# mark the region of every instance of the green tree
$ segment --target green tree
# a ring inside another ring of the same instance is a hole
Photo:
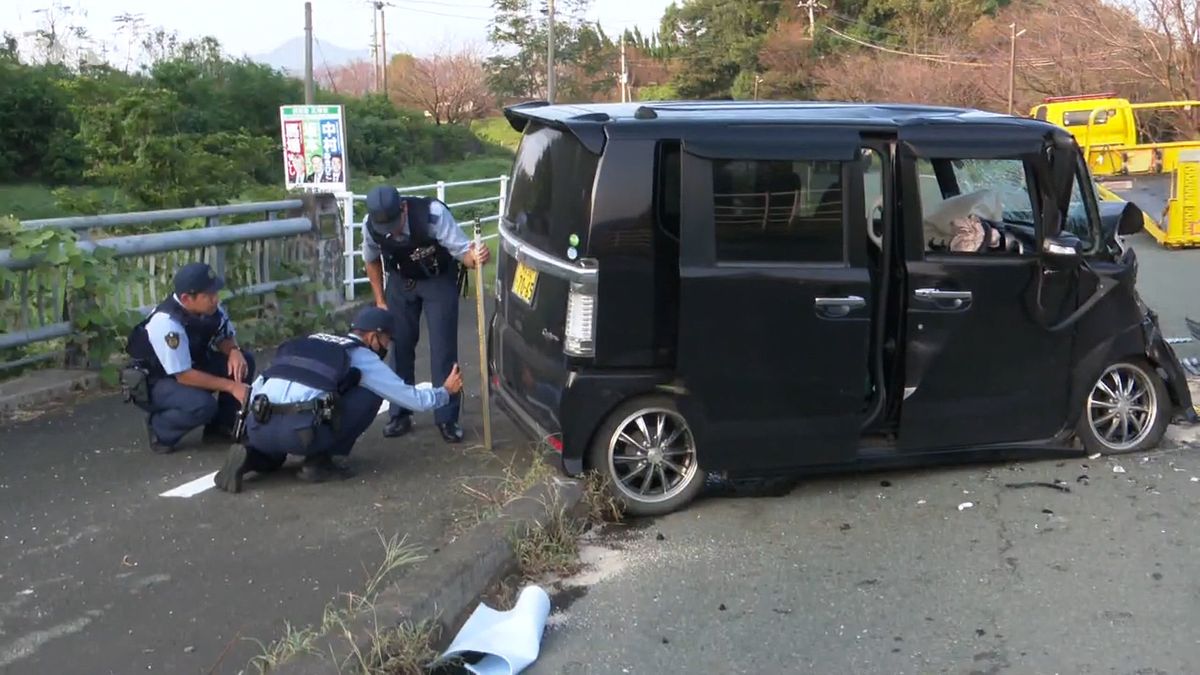
[[[71,76],[65,67],[57,65],[26,65],[13,58],[0,58],[0,139],[0,180],[44,180],[58,182],[73,182],[81,176],[81,158],[73,139],[76,123],[69,107],[69,97],[62,84]]]
[[[729,95],[737,77],[742,71],[755,72],[759,70],[758,56],[763,40],[780,14],[782,3],[777,0],[686,0],[682,6],[676,5],[669,6],[662,19],[661,33],[664,43],[678,53],[688,55],[685,64],[672,81],[682,97],[703,98]]]
[[[495,15],[490,27],[489,40],[501,52],[488,60],[489,80],[493,92],[500,100],[541,98],[546,96],[546,68],[548,37],[547,9],[544,0],[493,0]],[[554,34],[556,86],[556,102],[590,100],[596,93],[614,87],[616,44],[596,26],[588,24],[585,18],[592,0],[560,0],[556,5]]]
[[[242,131],[224,131],[208,134],[179,132],[185,109],[175,92],[151,87],[145,87],[127,93],[112,102],[95,107],[81,121],[80,138],[85,148],[89,166],[86,175],[116,187],[142,208],[167,208],[224,203],[254,182],[254,176],[273,153],[277,140],[253,136]]]

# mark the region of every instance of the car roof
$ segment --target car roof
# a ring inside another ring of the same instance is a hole
[[[895,131],[908,126],[948,125],[960,128],[964,125],[1006,126],[1009,132],[1024,130],[1040,135],[1062,131],[1059,127],[1039,120],[965,108],[909,104],[805,101],[758,101],[698,100],[660,102],[549,104],[544,101],[533,101],[505,107],[504,112],[513,129],[522,132],[530,119],[568,129],[596,153],[603,145],[604,128],[630,130],[643,126],[648,134],[666,135],[687,129],[702,133],[705,127],[717,127],[767,125],[787,125],[852,127],[866,131]]]

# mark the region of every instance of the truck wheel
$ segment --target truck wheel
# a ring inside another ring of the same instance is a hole
[[[1164,383],[1155,371],[1146,363],[1140,360],[1124,360],[1110,365],[1097,379],[1084,404],[1085,408],[1080,417],[1077,427],[1077,433],[1089,453],[1118,454],[1142,451],[1155,447],[1161,440],[1170,421],[1170,399]]]
[[[621,505],[626,514],[634,516],[652,516],[670,513],[689,503],[703,487],[705,475],[698,463],[695,441],[691,430],[672,399],[660,395],[632,400],[618,407],[599,429],[589,450],[589,467],[600,472],[605,478],[606,489],[611,497]]]

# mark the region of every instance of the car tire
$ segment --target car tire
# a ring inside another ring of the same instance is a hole
[[[1122,454],[1147,450],[1159,445],[1171,420],[1171,402],[1165,384],[1154,368],[1141,359],[1128,359],[1111,364],[1096,378],[1082,404],[1083,408],[1075,431],[1089,453]]]
[[[599,428],[589,449],[588,467],[601,473],[606,493],[630,516],[659,516],[676,511],[693,500],[703,487],[706,477],[698,462],[694,435],[673,399],[663,396],[649,396],[631,400],[617,407]]]

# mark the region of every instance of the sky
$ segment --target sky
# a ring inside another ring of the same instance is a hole
[[[73,10],[92,35],[123,49],[126,41],[117,31],[113,18],[123,14],[140,14],[149,28],[161,26],[185,39],[210,35],[216,37],[230,54],[237,56],[267,53],[291,38],[304,35],[304,0],[0,0],[0,30],[18,34],[37,29],[44,24],[46,15],[36,11],[56,5],[64,15]],[[428,54],[442,44],[486,43],[487,28],[491,15],[491,0],[385,0],[388,53]],[[355,50],[369,48],[372,34],[372,8],[368,0],[312,0],[316,40]],[[593,0],[589,18],[598,20],[609,34],[637,26],[645,32],[653,32],[670,0]]]

